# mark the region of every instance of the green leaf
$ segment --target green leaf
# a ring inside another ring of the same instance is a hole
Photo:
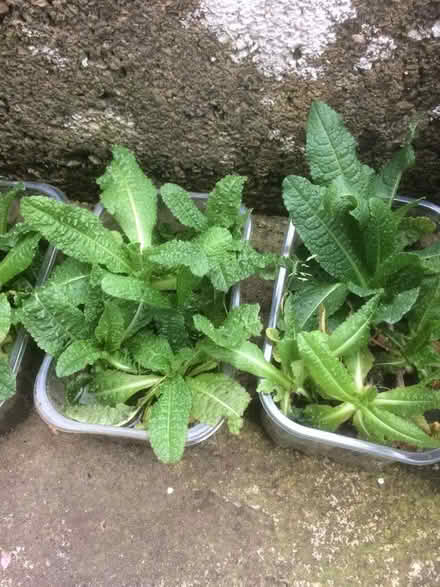
[[[4,235],[7,231],[8,219],[8,215],[9,209],[12,203],[18,196],[23,189],[23,185],[17,185],[12,188],[6,191],[0,191],[0,235]]]
[[[176,290],[178,305],[181,306],[185,306],[189,304],[193,296],[192,295],[199,285],[202,279],[194,275],[193,275],[189,268],[183,267],[178,270],[176,278]]]
[[[221,291],[227,292],[231,287],[242,280],[262,271],[269,265],[273,265],[273,256],[259,253],[252,248],[248,243],[240,243],[239,249],[228,254],[224,254],[222,258],[215,260],[211,257],[210,262],[211,268],[208,275],[215,288]]]
[[[233,379],[221,373],[206,373],[193,378],[190,377],[186,379],[192,393],[192,402],[191,417],[193,420],[215,426],[221,418],[226,418],[229,430],[234,434],[238,434],[243,424],[243,414],[250,401],[250,396],[242,386]]]
[[[190,344],[189,340],[188,331],[185,321],[185,315],[177,310],[162,310],[155,312],[155,317],[154,315],[158,333],[167,339],[174,352],[181,348]]]
[[[414,254],[418,255],[423,261],[424,266],[432,270],[436,271],[440,271],[440,240],[432,245],[423,249],[419,250],[413,250]]]
[[[21,204],[21,211],[26,222],[45,237],[50,242],[65,253],[83,262],[102,264],[117,273],[128,273],[132,270],[125,251],[109,229],[104,228],[99,218],[87,210],[73,205],[68,205],[54,201],[42,196],[33,196],[24,199]]]
[[[206,207],[206,215],[211,225],[216,225],[228,228],[234,226],[240,217],[240,209],[241,205],[243,188],[247,178],[242,176],[228,175],[216,183],[214,190],[209,195],[208,201]]]
[[[373,405],[378,408],[390,411],[400,416],[406,416],[411,417],[419,414],[423,414],[428,411],[440,408],[440,391],[427,389],[422,383],[410,386],[396,388],[390,391],[383,392],[377,395]]]
[[[440,290],[440,278],[426,279],[422,285],[417,303],[408,314],[408,320],[410,328],[411,338],[409,346],[413,352],[419,349],[422,343],[426,340],[427,335],[428,339],[435,319],[439,318]]]
[[[354,425],[358,430],[361,436],[369,440],[385,444],[390,444],[394,441],[402,442],[422,448],[436,448],[440,447],[440,440],[429,436],[413,422],[384,409],[373,408],[365,409],[358,410],[353,420]]]
[[[400,252],[387,257],[377,269],[374,279],[374,282],[377,287],[381,287],[385,284],[389,284],[395,282],[395,276],[401,277],[403,271],[408,269],[414,274],[418,268],[422,268],[421,260],[416,254],[408,252]],[[408,286],[404,289],[412,289],[411,284],[408,283]],[[394,287],[399,290],[399,288],[395,283]]]
[[[88,405],[69,405],[64,408],[63,412],[66,417],[84,423],[109,426],[125,426],[133,419],[136,409],[131,406],[127,406],[122,404],[113,407],[96,404]]]
[[[123,300],[118,301],[119,308],[124,317],[124,321],[125,329],[121,339],[124,341],[128,339],[150,323],[152,321],[155,309],[147,307],[142,303],[134,302]]]
[[[174,463],[179,461],[183,455],[187,432],[192,400],[191,390],[181,376],[176,375],[172,379],[168,379],[162,383],[160,387],[161,395],[152,408],[149,420],[149,434],[151,445],[158,459],[166,463]]]
[[[226,253],[242,246],[242,243],[238,243],[234,240],[230,231],[226,228],[219,226],[212,226],[194,239],[195,244],[199,245],[208,258],[211,264],[213,262],[220,262]]]
[[[0,345],[8,335],[11,325],[11,307],[8,301],[7,295],[4,293],[0,293]]]
[[[128,344],[129,350],[136,362],[140,364],[143,368],[150,370],[154,372],[169,373],[171,368],[171,362],[173,358],[173,352],[167,339],[162,336],[158,336],[152,333],[142,331],[130,340]]]
[[[199,232],[206,230],[208,226],[208,220],[198,208],[187,191],[177,185],[171,183],[167,183],[162,186],[160,190],[161,197],[166,205],[175,217],[184,225],[193,228]]]
[[[399,244],[400,250],[417,242],[423,236],[427,234],[433,234],[436,230],[436,223],[428,217],[418,216],[420,217],[413,217],[405,218],[400,221],[397,236]],[[424,249],[421,251],[412,251],[417,254],[422,253],[422,258]]]
[[[282,402],[283,399],[286,393],[290,396],[290,391],[276,383],[268,379],[259,379],[258,384],[256,389],[257,393],[266,394],[272,395],[275,402]]]
[[[14,248],[22,240],[24,236],[34,232],[32,228],[23,222],[18,222],[12,226],[6,233],[0,234],[0,250],[9,251],[7,250]]]
[[[298,349],[296,338],[292,338],[285,336],[281,341],[276,344],[274,351],[274,360],[276,355],[281,364],[283,372],[293,378],[292,364],[300,359]],[[296,377],[294,377],[295,383],[300,383],[302,386],[302,382],[298,382]]]
[[[312,177],[316,183],[325,185],[330,183],[335,177],[342,175],[360,194],[366,187],[365,169],[358,160],[356,152],[356,141],[346,129],[340,115],[323,102],[315,101],[312,105],[308,116],[306,153],[310,168]]]
[[[344,357],[344,362],[348,371],[351,375],[358,391],[360,392],[364,391],[364,382],[374,363],[375,359],[374,355],[369,351],[368,347],[359,349],[355,352]]]
[[[8,399],[13,396],[16,392],[16,380],[14,375],[11,370],[7,358],[0,358],[0,404]]]
[[[2,286],[21,273],[30,266],[34,258],[40,238],[39,234],[31,233],[26,235],[18,242],[16,246],[9,251],[0,263],[0,286]]]
[[[406,170],[414,165],[415,161],[415,156],[414,151],[411,145],[407,144],[397,152],[394,155],[390,162],[386,164],[379,174],[376,176],[372,186],[372,191],[376,197],[384,198],[391,203],[395,196],[403,174]]]
[[[101,285],[104,292],[114,297],[132,301],[142,302],[147,305],[158,308],[167,308],[171,307],[171,302],[169,297],[146,284],[142,281],[133,277],[108,274],[102,280]]]
[[[54,356],[58,355],[68,343],[78,340],[88,339],[90,334],[89,327],[82,312],[78,309],[65,301],[49,295],[42,291],[35,290],[31,298],[25,302],[21,308],[16,311],[17,318],[31,335],[38,346],[46,352]]]
[[[288,176],[283,182],[283,196],[285,206],[303,241],[311,253],[316,256],[321,266],[335,278],[345,282],[351,281],[363,287],[368,287],[368,273],[356,244],[356,220],[347,214],[329,217],[321,205],[323,189],[312,184],[304,178],[296,176]]]
[[[343,365],[334,355],[330,349],[326,336],[319,332],[308,332],[298,334],[298,346],[300,354],[311,377],[320,387],[319,393],[326,399],[332,399],[350,403],[355,400],[358,393],[353,381],[349,374]]]
[[[194,316],[194,325],[196,329],[210,338],[217,345],[232,349],[239,346],[251,336],[257,336],[261,333],[262,325],[259,315],[259,304],[245,304],[231,310],[221,327],[215,328],[211,321],[204,316],[199,314]]]
[[[386,322],[390,324],[395,324],[399,322],[405,314],[409,312],[416,302],[419,296],[420,288],[416,288],[401,292],[392,297],[391,301],[381,301],[374,317],[374,323]]]
[[[86,303],[90,294],[89,278],[90,276],[90,265],[82,263],[72,258],[66,258],[61,264],[56,266],[51,276],[40,291],[43,291],[53,297],[57,297],[70,303],[71,305],[78,306]]]
[[[209,265],[208,260],[204,252],[198,244],[193,242],[176,240],[165,243],[154,248],[150,258],[152,262],[171,268],[176,268],[182,265],[189,267],[193,274],[200,277],[206,274],[209,270]]]
[[[82,370],[88,365],[92,365],[103,356],[103,352],[98,347],[94,341],[88,340],[77,340],[72,343],[62,352],[57,361],[56,368],[56,373],[58,377],[65,377]]]
[[[387,204],[382,200],[378,198],[370,198],[368,203],[369,205],[369,220],[362,234],[366,252],[366,260],[371,273],[375,274],[377,269],[395,250],[395,237],[397,228],[393,213]]]
[[[310,404],[305,407],[304,414],[306,422],[310,426],[329,431],[334,433],[339,427],[339,426],[351,418],[356,410],[355,405],[348,403],[344,403],[335,407],[319,404]]]
[[[377,295],[363,305],[358,311],[353,314],[334,330],[328,340],[329,347],[335,356],[342,356],[355,352],[368,343],[371,321],[377,308],[379,299]]]
[[[262,378],[266,378],[289,389],[293,387],[293,382],[278,369],[265,359],[263,353],[259,347],[253,343],[249,342],[244,342],[237,348],[230,350],[206,340],[200,345],[200,349],[204,351],[209,356],[218,361],[223,362],[243,371]]]
[[[118,302],[113,300],[105,303],[104,309],[95,330],[96,339],[102,344],[105,349],[111,352],[119,349],[122,342],[125,331],[125,326],[124,317],[119,307]]]
[[[93,391],[100,403],[113,406],[127,402],[131,397],[140,391],[148,389],[162,381],[163,377],[155,375],[138,375],[120,372],[120,371],[109,369],[96,374],[93,384]]]
[[[289,295],[284,305],[284,310],[283,317],[290,333],[292,327],[295,331],[307,330],[316,328],[318,323],[318,310],[321,305],[325,307],[327,316],[331,316],[334,313],[341,307],[345,300],[348,292],[347,287],[341,283],[311,283],[306,285],[293,295]]]
[[[133,153],[126,148],[119,146],[115,146],[112,151],[113,159],[103,175],[97,181],[102,191],[100,198],[103,205],[115,218],[131,242],[139,242],[141,250],[150,246],[152,242],[152,235],[157,216],[157,191],[150,179],[146,177],[139,166]]]

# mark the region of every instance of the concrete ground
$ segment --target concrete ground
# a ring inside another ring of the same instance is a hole
[[[255,402],[248,413],[241,437],[231,437],[224,428],[204,444],[187,450],[182,463],[167,467],[157,462],[148,446],[53,433],[33,412],[7,436],[0,438],[0,587],[155,587],[352,586],[404,586],[440,585],[440,466],[414,469],[393,464],[379,471],[365,471],[277,447],[266,436],[259,423],[258,406]],[[261,218],[256,221],[260,243],[270,237],[274,248],[278,247],[282,229]],[[248,300],[260,298],[266,312],[270,297],[270,283],[260,289],[248,288]]]

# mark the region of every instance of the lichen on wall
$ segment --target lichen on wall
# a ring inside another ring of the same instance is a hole
[[[336,40],[335,25],[356,17],[357,13],[350,0],[329,0],[325,2],[321,0],[279,0],[275,3],[264,0],[202,0],[200,6],[184,21],[185,25],[192,20],[197,19],[216,34],[220,42],[230,44],[232,50],[231,59],[238,63],[249,57],[264,75],[281,79],[284,74],[295,73],[299,76],[314,79],[323,75],[324,69],[316,62],[328,45]]]

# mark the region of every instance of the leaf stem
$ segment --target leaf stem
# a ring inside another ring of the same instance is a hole
[[[106,361],[111,365],[117,369],[121,371],[134,374],[138,374],[138,370],[134,369],[132,365],[128,364],[125,363],[120,360],[116,359],[114,356],[109,353],[106,353],[105,356]]]

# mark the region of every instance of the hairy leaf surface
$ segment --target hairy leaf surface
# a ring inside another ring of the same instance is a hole
[[[313,329],[317,327],[317,319],[319,307],[324,305],[328,317],[338,310],[345,301],[348,291],[347,287],[341,283],[311,283],[306,285],[293,295],[289,295],[284,306],[284,312],[283,316],[286,323],[289,327],[289,333],[291,327],[296,331]]]
[[[175,463],[183,456],[192,401],[191,390],[181,376],[175,376],[161,383],[160,389],[161,393],[159,398],[152,407],[148,424],[151,445],[156,455],[164,463]]]
[[[366,253],[366,259],[370,272],[374,274],[379,266],[392,254],[395,252],[395,237],[397,228],[393,213],[387,203],[378,198],[370,198],[369,203],[369,221],[362,235],[364,241]]]
[[[30,266],[34,258],[40,238],[40,235],[35,233],[31,233],[24,236],[6,255],[0,263],[0,286],[2,286],[21,273]]]
[[[428,411],[440,408],[440,391],[427,389],[422,383],[410,386],[393,388],[395,389],[378,394],[374,402],[374,407],[386,409],[400,416],[413,416],[426,413]]]
[[[177,268],[181,265],[189,267],[193,274],[200,277],[206,274],[209,270],[209,264],[205,252],[194,242],[176,240],[165,243],[154,248],[153,252],[149,258],[154,262],[172,268]]]
[[[111,352],[117,350],[121,345],[125,330],[125,326],[124,317],[117,301],[112,300],[105,303],[104,308],[95,331],[96,338],[103,346],[107,351]]]
[[[7,358],[0,358],[0,403],[8,399],[13,396],[16,392],[16,381],[15,377],[11,371]]]
[[[265,359],[263,353],[255,343],[245,342],[238,347],[231,350],[214,344],[210,341],[204,341],[200,348],[209,356],[220,362],[224,362],[229,364],[236,368],[261,378],[266,378],[285,387],[290,388],[293,384],[291,380]]]
[[[355,352],[368,343],[370,325],[374,314],[377,308],[380,299],[376,296],[367,302],[356,312],[344,321],[341,325],[336,328],[328,339],[328,344],[331,351],[337,356],[342,356]]]
[[[187,378],[187,382],[192,392],[192,403],[191,416],[193,420],[202,422],[212,426],[215,426],[221,418],[225,418],[231,433],[238,434],[242,426],[243,422],[242,416],[251,399],[250,396],[242,386],[233,379],[221,373],[206,373],[193,378]]]
[[[102,351],[93,340],[77,340],[70,344],[61,354],[58,358],[56,366],[56,373],[58,377],[63,377],[71,375],[83,369],[88,365],[92,365],[103,355]]]
[[[63,412],[65,416],[74,420],[84,423],[111,426],[125,426],[133,417],[136,410],[131,406],[121,404],[114,407],[96,404],[88,405],[69,405],[64,408]]]
[[[325,398],[338,400],[342,402],[350,402],[358,395],[357,390],[352,379],[344,366],[334,355],[329,346],[327,337],[318,331],[308,332],[298,334],[298,346],[300,354],[310,375],[313,379],[321,388],[320,394]]]
[[[381,301],[374,317],[374,323],[386,322],[390,324],[394,324],[400,321],[403,317],[403,316],[409,312],[416,302],[419,296],[420,288],[415,288],[401,292],[392,297],[391,301]]]
[[[155,375],[138,375],[121,372],[117,370],[108,369],[104,371],[98,372],[94,380],[93,390],[99,402],[103,404],[114,406],[124,403],[135,394],[142,390],[148,389],[162,381],[162,377]]]
[[[9,332],[11,324],[11,307],[8,301],[7,295],[3,293],[0,293],[0,345],[4,340]]]
[[[133,277],[107,274],[101,282],[102,288],[106,293],[117,298],[133,301],[142,302],[147,305],[159,308],[167,308],[171,307],[171,303],[170,298],[140,280]]]
[[[311,426],[324,430],[335,432],[341,425],[352,417],[356,410],[355,406],[349,403],[344,403],[335,407],[321,404],[310,404],[305,407],[304,414],[306,422]]]
[[[363,287],[368,286],[368,273],[354,240],[353,235],[355,220],[348,214],[329,217],[321,206],[322,188],[313,185],[304,178],[296,176],[288,176],[283,183],[283,192],[284,204],[302,239],[311,253],[317,256],[319,262],[328,273],[340,280],[346,282],[351,281]]]
[[[312,105],[308,116],[306,153],[310,168],[312,177],[316,183],[325,185],[341,174],[360,194],[366,187],[365,171],[358,160],[356,152],[356,143],[354,138],[346,129],[340,115],[323,102],[315,101]]]
[[[129,273],[131,269],[125,250],[109,230],[104,227],[98,217],[82,208],[57,202],[42,196],[33,196],[24,199],[21,204],[21,211],[27,223],[42,234],[46,239],[65,253],[83,262],[102,264],[117,273]]]
[[[139,242],[141,250],[150,246],[152,242],[152,235],[157,216],[157,191],[150,179],[147,178],[139,166],[133,153],[121,146],[115,146],[112,151],[114,156],[112,162],[107,168],[104,174],[97,181],[102,191],[100,198],[103,205],[115,218],[131,242]]]
[[[209,319],[199,314],[193,317],[195,328],[210,338],[217,345],[232,349],[240,345],[250,337],[259,335],[262,328],[262,324],[259,315],[259,304],[246,304],[233,309],[229,313],[223,324],[216,329]]]
[[[68,303],[47,295],[42,291],[36,290],[33,295],[21,308],[16,311],[17,317],[41,349],[55,357],[63,350],[67,343],[77,340],[83,340],[89,338],[90,334],[89,326],[80,310]]]
[[[217,183],[214,189],[209,195],[206,210],[206,215],[211,225],[216,225],[228,228],[234,226],[240,216],[240,209],[241,205],[243,188],[247,178],[243,176],[231,175],[227,175]]]
[[[407,144],[395,153],[393,157],[389,163],[385,165],[379,174],[375,178],[372,188],[373,193],[378,197],[385,198],[390,204],[395,196],[403,174],[406,170],[414,165],[415,161],[415,156],[414,151],[411,145]]]
[[[167,183],[161,187],[160,192],[163,201],[175,217],[184,225],[193,228],[199,232],[206,230],[208,226],[208,220],[198,208],[186,190],[175,184]]]
[[[399,441],[422,448],[436,448],[440,447],[440,440],[429,436],[413,422],[384,409],[372,408],[358,410],[353,420],[355,426],[363,437],[383,444],[390,444],[394,441]]]
[[[129,341],[129,350],[136,362],[140,364],[143,368],[156,372],[165,373],[169,373],[171,368],[171,362],[173,358],[173,352],[168,341],[165,337],[156,335],[150,332],[143,331]]]

